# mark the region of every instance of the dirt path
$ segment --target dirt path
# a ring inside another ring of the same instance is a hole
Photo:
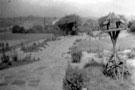
[[[48,44],[50,45],[45,49],[43,51],[32,54],[34,56],[40,57],[41,61],[31,64],[23,66],[13,68],[5,70],[0,72],[0,90],[62,90],[62,79],[63,79],[66,67],[66,60],[61,56],[62,54],[63,53],[68,51],[69,47],[71,47],[73,43],[76,39],[82,38],[86,38],[85,37],[79,36],[76,36],[72,37],[62,37],[61,40],[54,41],[50,41]]]

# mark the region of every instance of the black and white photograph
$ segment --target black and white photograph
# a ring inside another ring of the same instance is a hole
[[[135,90],[135,0],[0,0],[0,90]]]

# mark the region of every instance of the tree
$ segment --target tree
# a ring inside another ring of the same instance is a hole
[[[77,34],[77,33],[79,29],[78,27],[81,25],[81,20],[79,16],[72,14],[74,15],[69,15],[64,17],[59,20],[56,24],[60,29],[61,30],[63,31],[63,34],[67,35],[71,34],[69,35],[73,35]]]
[[[25,31],[26,30],[22,27],[18,25],[14,25],[12,29],[12,33],[24,33]]]
[[[107,24],[102,23],[106,20],[107,16],[104,16],[100,18],[99,17],[98,22],[100,29],[104,29],[104,26]]]
[[[96,20],[92,19],[87,19],[87,21],[86,19],[82,25],[81,33],[82,32],[86,32],[87,33],[98,30],[99,26],[98,21],[95,19]]]

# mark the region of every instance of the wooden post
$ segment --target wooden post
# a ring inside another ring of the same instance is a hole
[[[118,80],[123,80],[123,76],[125,71],[123,71],[124,69],[124,62],[121,67],[121,65],[118,65],[122,62],[124,61],[121,61],[117,54],[116,43],[117,43],[117,39],[121,29],[120,30],[116,29],[116,32],[114,28],[113,31],[111,28],[111,30],[107,30],[107,32],[109,35],[111,39],[113,46],[113,53],[110,58],[107,64],[105,69],[106,71],[104,72],[108,72],[108,70],[111,70],[113,73],[115,79]]]

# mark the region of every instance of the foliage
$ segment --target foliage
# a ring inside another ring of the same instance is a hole
[[[63,90],[81,90],[83,86],[83,78],[82,71],[78,69],[73,69],[72,67],[68,67],[66,71],[65,78],[63,80]]]
[[[42,25],[36,24],[33,25],[33,26],[27,29],[24,28],[18,25],[13,26],[12,31],[12,33],[44,33],[57,34],[62,35],[62,32],[57,25],[47,25],[45,29],[44,29]]]
[[[12,28],[12,33],[24,33],[25,31],[26,30],[22,27],[18,25],[14,25]]]
[[[4,54],[3,54],[2,58],[1,56],[2,63],[9,63],[10,61],[10,60],[9,56],[8,56]]]
[[[39,58],[36,59],[31,57],[31,53],[30,55],[27,55],[21,59],[17,56],[19,55],[14,53],[12,56],[3,54],[0,59],[3,61],[1,62],[0,63],[0,70],[6,69],[12,67],[18,66],[31,63],[37,61],[39,61],[41,59]]]
[[[5,53],[6,51],[10,51],[11,49],[11,47],[9,47],[9,43],[5,42],[7,43],[0,43],[0,53],[2,53],[4,49]]]
[[[81,60],[82,55],[82,51],[78,50],[73,50],[75,51],[71,52],[72,62],[75,63],[79,63]]]
[[[90,31],[93,31],[98,30],[99,25],[97,20],[92,19],[88,19],[84,24],[84,26],[89,28]]]
[[[135,31],[135,20],[131,21],[128,23],[128,27],[129,29],[130,27],[129,32],[134,33]]]
[[[73,35],[77,34],[77,33],[79,29],[78,28],[81,24],[81,20],[79,16],[72,14],[74,15],[69,15],[64,17],[59,20],[56,24],[60,29],[61,30],[64,32],[64,35],[70,35],[68,34]]]
[[[104,17],[100,17],[98,20],[98,22],[100,29],[104,29],[104,24],[102,23],[106,20],[107,16],[102,16]]]
[[[42,41],[44,42],[38,43],[34,43],[28,46],[22,46],[21,49],[24,53],[32,52],[36,52],[42,49],[41,48],[41,47],[46,48],[46,45],[48,45],[47,42],[47,40]]]
[[[135,57],[135,48],[134,48],[130,51],[132,52],[127,53],[127,58],[130,59],[134,59]]]

